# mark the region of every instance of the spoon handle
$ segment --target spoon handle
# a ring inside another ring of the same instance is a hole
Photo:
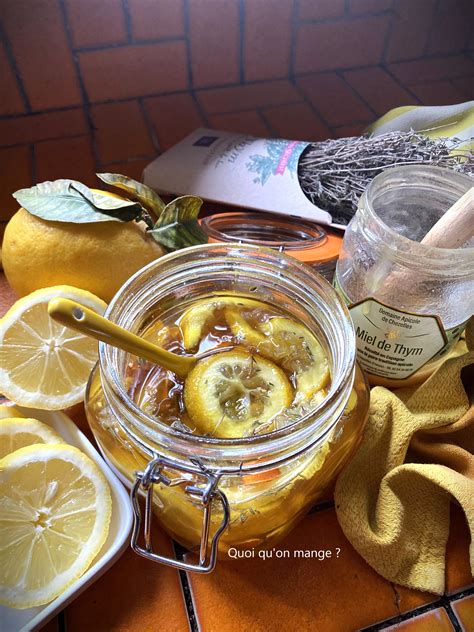
[[[183,377],[187,375],[197,361],[194,357],[179,356],[164,349],[122,328],[84,306],[72,300],[63,298],[55,298],[48,302],[48,314],[55,320],[86,335],[150,361]]]

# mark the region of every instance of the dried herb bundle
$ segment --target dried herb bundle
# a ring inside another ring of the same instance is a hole
[[[474,175],[474,152],[459,147],[464,141],[448,138],[431,139],[418,132],[392,132],[376,136],[351,137],[312,143],[306,148],[301,157],[298,168],[299,181],[303,191],[312,203],[330,212],[335,223],[347,224],[355,213],[360,196],[371,180],[384,169],[397,165],[426,164],[449,168],[470,175]],[[452,153],[456,148],[456,155]]]

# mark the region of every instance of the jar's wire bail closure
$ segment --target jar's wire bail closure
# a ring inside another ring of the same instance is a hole
[[[210,472],[200,465],[198,476],[202,478],[203,486],[196,484],[188,484],[192,482],[187,478],[172,479],[163,472],[164,468],[177,470],[187,474],[196,474],[196,469],[178,463],[158,454],[148,464],[144,471],[136,472],[136,480],[131,490],[130,495],[134,516],[134,521],[131,538],[131,547],[137,554],[156,562],[160,562],[181,570],[202,573],[209,573],[214,569],[217,559],[217,549],[219,540],[230,521],[230,509],[226,495],[218,487],[220,476]],[[194,564],[161,555],[153,551],[151,528],[153,497],[153,484],[160,484],[170,486],[187,483],[184,491],[192,498],[199,501],[203,508],[203,519],[198,563]],[[211,521],[212,503],[214,499],[218,500],[221,504],[223,515],[221,524],[214,534],[209,547],[209,534]],[[145,509],[143,517],[140,499],[140,492],[145,493]],[[143,524],[144,547],[139,544]]]

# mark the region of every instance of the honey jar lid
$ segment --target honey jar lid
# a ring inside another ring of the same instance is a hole
[[[208,235],[210,243],[225,242],[244,243],[268,247],[282,251],[298,260],[311,265],[329,262],[338,258],[343,238],[335,232],[322,227],[300,219],[267,213],[243,212],[228,212],[211,215],[202,219],[201,224]]]

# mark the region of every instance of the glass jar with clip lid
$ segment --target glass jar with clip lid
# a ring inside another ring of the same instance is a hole
[[[209,244],[172,253],[143,268],[124,285],[107,308],[108,319],[178,354],[197,354],[200,359],[184,380],[101,342],[99,346],[99,362],[89,381],[86,410],[91,429],[108,463],[130,488],[135,517],[132,546],[142,556],[185,570],[208,572],[214,568],[218,555],[226,557],[229,550],[272,546],[289,532],[328,486],[358,443],[368,412],[368,388],[356,364],[354,331],[346,307],[329,284],[307,266],[275,251],[247,245]],[[196,561],[182,561],[157,554],[149,531],[152,512],[166,532],[186,548],[198,554]]]

